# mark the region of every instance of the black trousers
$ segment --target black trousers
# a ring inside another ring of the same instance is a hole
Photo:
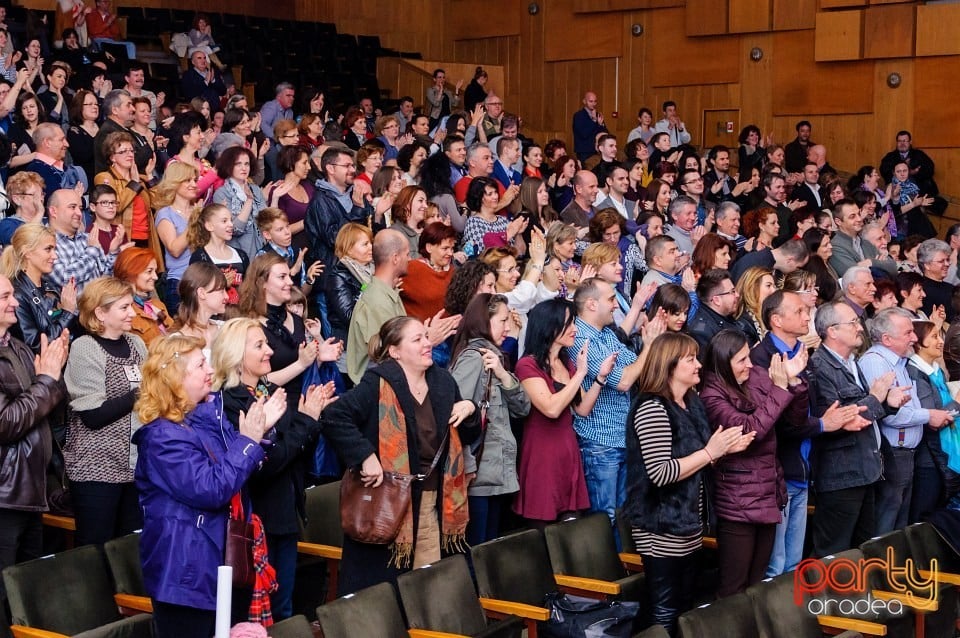
[[[695,587],[698,571],[698,552],[680,557],[654,557],[642,555],[649,597],[650,623],[663,625],[671,636],[676,636],[679,616],[692,607]]]
[[[43,555],[43,529],[41,513],[6,509],[0,509],[0,570],[18,563],[37,558]],[[0,637],[5,638],[11,636],[7,611],[5,585],[0,578]]]
[[[816,509],[812,523],[813,557],[821,557],[837,553],[856,547],[873,537],[876,531],[875,496],[876,491],[875,484],[816,493]]]
[[[90,481],[80,481],[70,483],[71,496],[73,501],[77,528],[75,540],[77,545],[102,544],[110,540],[133,532],[143,526],[142,512],[138,502],[138,494],[133,482],[125,483],[113,483]]]
[[[718,594],[720,598],[744,591],[749,586],[760,582],[764,577],[773,549],[776,533],[776,524],[761,524],[730,521],[720,518],[718,522],[718,531],[717,535],[720,579]]]
[[[153,600],[153,611],[154,638],[212,638],[215,629],[216,612],[179,605],[165,603]]]

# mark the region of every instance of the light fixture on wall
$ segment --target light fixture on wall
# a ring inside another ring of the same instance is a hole
[[[636,23],[631,26],[631,32],[634,37],[640,37],[644,32],[644,28],[642,24]]]
[[[532,16],[539,14],[540,7],[537,2],[531,2],[527,7],[528,13]]]
[[[753,47],[750,52],[750,59],[755,62],[759,62],[763,57],[763,50],[759,47]]]
[[[889,88],[896,89],[901,85],[902,79],[901,75],[897,72],[891,72],[887,77],[887,84]]]

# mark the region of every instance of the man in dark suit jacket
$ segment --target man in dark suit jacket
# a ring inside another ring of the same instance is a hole
[[[931,158],[924,152],[912,146],[912,137],[910,131],[902,130],[896,135],[896,149],[888,153],[882,158],[879,170],[886,183],[890,183],[893,177],[894,166],[901,162],[907,162],[911,179],[925,195],[936,196],[939,192],[937,185],[933,178],[935,166]]]
[[[807,151],[814,143],[810,138],[812,127],[811,123],[806,120],[801,120],[796,125],[797,136],[794,141],[787,144],[784,149],[785,155],[784,168],[787,172],[794,173],[801,173],[807,160]]]
[[[855,547],[874,536],[876,528],[875,507],[875,484],[881,478],[882,464],[880,448],[882,439],[877,421],[898,409],[908,399],[902,387],[892,386],[893,375],[884,375],[869,386],[857,365],[854,355],[863,338],[862,326],[853,309],[843,302],[832,302],[819,307],[815,320],[815,328],[823,342],[810,358],[809,369],[811,415],[820,417],[836,402],[842,406],[854,404],[868,408],[860,415],[872,422],[870,426],[858,431],[841,430],[821,435],[813,441],[813,478],[817,496],[817,512],[812,525],[813,556],[821,557]]]
[[[191,68],[184,73],[181,79],[182,90],[185,98],[189,100],[199,97],[205,100],[208,104],[212,113],[219,109],[221,95],[226,95],[226,87],[218,70],[211,66],[206,54],[202,51],[196,50],[191,55]]]
[[[812,162],[807,162],[804,166],[803,171],[804,181],[796,186],[791,194],[791,198],[795,200],[800,200],[806,203],[806,210],[815,214],[823,208],[823,199],[818,181],[819,179],[819,170],[816,163]]]

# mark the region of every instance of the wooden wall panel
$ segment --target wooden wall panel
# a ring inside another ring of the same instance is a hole
[[[871,7],[865,11],[863,51],[863,58],[885,58],[910,57],[914,55],[914,42],[916,21],[915,4],[897,4],[891,5]]]
[[[916,56],[951,55],[960,54],[960,4],[928,4],[917,6],[916,41]]]
[[[773,0],[773,30],[787,30],[810,29],[815,28],[816,12],[816,0]]]
[[[772,7],[772,0],[729,0],[729,33],[745,33],[769,31],[771,27]]]
[[[588,14],[575,14],[573,10],[573,0],[553,0],[549,3],[543,3],[541,14],[544,29],[551,37],[546,38],[544,44],[544,59],[548,61],[559,61],[609,58],[618,56],[622,49],[623,32],[621,19],[617,15],[608,13]]]
[[[815,44],[815,61],[856,60],[862,58],[862,51],[864,10],[821,12],[816,15]]]
[[[657,87],[731,83],[739,81],[738,40],[736,36],[721,36],[710,38],[686,37],[683,12],[689,12],[689,8],[651,11],[649,27],[643,37],[650,40],[649,66],[651,74],[651,85]]]
[[[913,138],[918,147],[960,147],[960,101],[953,99],[943,99],[944,91],[955,84],[960,75],[960,56],[919,58],[914,61],[915,77]]]
[[[872,62],[816,63],[813,58],[813,32],[809,31],[775,33],[774,38],[774,50],[776,69],[773,75],[773,114],[778,115],[868,113],[872,111],[873,103]]]
[[[685,20],[685,33],[690,36],[721,35],[729,32],[729,0],[686,0],[686,9],[681,12]]]
[[[741,87],[739,103],[741,116],[741,127],[751,123],[759,127],[764,134],[771,131],[773,124],[773,102],[772,79],[775,67],[773,45],[774,40],[772,34],[754,35],[742,38],[739,55],[741,67]],[[758,47],[765,52],[763,57],[758,63],[750,59],[749,52],[754,47]]]
[[[819,9],[824,10],[842,8],[858,7],[867,5],[867,0],[819,0]]]
[[[574,12],[579,13],[625,11],[684,6],[684,0],[574,0]]]

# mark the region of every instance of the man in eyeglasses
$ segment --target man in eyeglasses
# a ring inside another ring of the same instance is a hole
[[[949,271],[951,249],[948,243],[936,239],[930,239],[921,243],[917,252],[919,265],[923,275],[923,288],[926,295],[922,309],[929,317],[936,307],[941,305],[946,309],[948,323],[952,323],[957,315],[952,303],[954,286],[947,281],[947,275]]]
[[[881,436],[878,421],[888,415],[887,407],[897,410],[910,398],[904,387],[893,385],[895,378],[892,372],[881,375],[870,383],[857,365],[855,352],[862,344],[864,336],[863,328],[854,310],[846,303],[839,301],[826,304],[817,309],[814,326],[823,343],[811,356],[809,366],[811,415],[821,417],[835,404],[865,406],[866,410],[860,415],[871,422],[869,426],[857,431],[841,431],[814,439],[811,470],[816,492],[817,512],[812,525],[813,556],[820,557],[856,547],[876,534],[875,490],[882,473]]]
[[[852,266],[842,273],[841,282],[841,290],[843,295],[840,301],[848,306],[856,315],[861,325],[862,331],[861,341],[857,348],[857,356],[863,354],[872,344],[870,334],[867,330],[867,307],[875,300],[876,288],[872,274],[869,268],[865,266]]]
[[[700,276],[696,290],[699,301],[699,306],[695,314],[688,320],[687,331],[698,343],[700,347],[698,353],[702,361],[707,346],[715,334],[726,328],[738,328],[734,322],[733,315],[737,308],[739,295],[728,271],[720,269],[711,269]]]

